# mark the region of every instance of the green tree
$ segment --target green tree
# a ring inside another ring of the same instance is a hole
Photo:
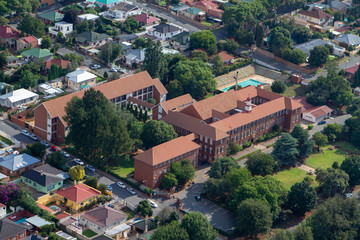
[[[52,46],[52,41],[50,37],[48,36],[44,36],[41,43],[41,48],[44,49],[50,49]]]
[[[256,28],[256,32],[255,37],[256,45],[257,47],[261,47],[263,42],[264,36],[265,38],[265,34],[264,27],[260,24],[258,24]]]
[[[280,138],[275,142],[272,154],[274,158],[280,166],[287,165],[295,165],[296,161],[296,158],[299,152],[298,153],[297,146],[298,148],[297,140],[289,134],[287,133],[282,133]]]
[[[298,49],[294,49],[292,52],[291,58],[290,61],[296,64],[304,63],[306,60],[306,55],[302,50]]]
[[[174,210],[169,207],[164,207],[157,216],[159,218],[160,224],[161,225],[166,225],[172,222],[172,221],[176,221],[177,222],[179,218],[179,216],[176,210]]]
[[[312,232],[311,227],[306,225],[307,224],[299,224],[294,231],[294,240],[313,240],[314,238]]]
[[[201,213],[199,212],[191,212],[187,214],[186,214],[182,220],[181,225],[187,232],[189,234],[190,240],[213,240],[217,239],[218,234],[217,233],[213,228],[206,217]]]
[[[69,174],[72,180],[82,180],[85,176],[85,171],[83,167],[79,165],[78,165],[71,167],[69,170]]]
[[[108,190],[107,186],[105,184],[101,183],[100,183],[98,187],[98,190],[101,191],[101,192],[104,196]]]
[[[293,233],[287,230],[278,229],[277,231],[276,229],[274,236],[271,237],[270,240],[294,240],[294,236]]]
[[[43,144],[38,142],[34,142],[34,143],[28,145],[28,147],[30,150],[32,154],[32,156],[42,159],[44,156],[46,152],[46,146]]]
[[[189,180],[193,179],[195,175],[195,169],[194,167],[188,159],[185,159],[180,162],[176,162],[172,163],[171,168],[171,173],[173,173],[175,175],[178,182],[178,185],[182,186],[186,184]]]
[[[4,53],[0,53],[0,69],[3,69],[7,64],[7,58],[5,54]]]
[[[329,140],[335,140],[339,138],[343,131],[343,126],[337,123],[328,123],[324,128],[324,132],[327,136]]]
[[[78,18],[79,10],[74,8],[71,8],[69,9],[64,12],[64,16],[63,21],[74,24],[74,26],[76,26],[78,22]]]
[[[83,20],[76,25],[76,30],[78,34],[88,31],[92,31],[92,29],[90,27],[89,21],[86,19]]]
[[[315,46],[311,51],[310,49],[309,63],[311,66],[318,67],[326,63],[328,58],[328,56],[330,53],[329,49],[327,47],[323,46]]]
[[[321,146],[325,146],[328,142],[328,139],[326,135],[321,133],[322,132],[316,132],[312,137],[313,140],[315,144],[318,148],[318,151]]]
[[[226,194],[231,192],[231,187],[229,182],[225,179],[219,179],[209,178],[204,184],[204,190],[207,196],[211,198],[215,199],[221,202],[225,202],[227,197]],[[238,186],[237,184],[236,187]]]
[[[18,26],[18,29],[21,31],[30,35],[34,35],[35,36],[38,38],[40,38],[44,35],[45,31],[45,25],[39,18],[31,16],[30,14],[27,14],[23,16]]]
[[[48,163],[52,166],[56,168],[58,168],[62,169],[65,164],[66,164],[66,160],[63,156],[60,151],[57,151],[51,154],[49,160],[48,158]]]
[[[229,172],[233,169],[241,168],[240,167],[238,163],[234,158],[230,157],[221,157],[216,160],[211,167],[208,174],[209,174],[210,177],[215,178],[222,178]]]
[[[353,239],[357,239],[360,219],[360,212],[357,199],[344,199],[339,196],[333,198],[328,200],[324,203],[318,206],[317,210],[311,217],[309,222],[313,233],[314,239],[329,239],[336,240]]]
[[[251,175],[250,171],[245,168],[233,168],[226,174],[227,175],[222,177],[224,178],[225,176],[225,183],[229,183],[232,189],[236,189],[239,186],[243,184],[251,179]]]
[[[271,88],[271,90],[276,93],[279,93],[280,94],[285,92],[286,88],[287,88],[285,83],[283,83],[285,82],[280,80],[276,80],[272,83]]]
[[[217,51],[217,42],[215,37],[211,30],[205,30],[203,31],[196,32],[191,34],[190,39],[190,47],[193,49],[205,49],[211,55],[215,54]]]
[[[225,46],[224,45],[224,50],[231,54],[235,54],[237,49],[239,48],[239,45],[235,40],[231,39],[226,39]]]
[[[143,142],[146,149],[150,148],[158,145],[162,143],[167,142],[177,137],[177,135],[173,127],[173,126],[168,124],[163,121],[159,121],[151,120],[144,125],[143,130],[141,134],[141,139]]]
[[[292,133],[291,131],[291,136],[297,139],[297,145],[298,143],[297,149],[299,153],[298,156],[299,159],[303,159],[308,157],[311,153],[313,149],[314,144],[312,140],[309,139],[309,134],[307,130],[303,128],[300,124],[296,124],[294,127]]]
[[[160,43],[160,41],[155,42],[157,43],[151,42],[145,51],[145,57],[143,65],[144,65],[144,69],[149,73],[152,78],[160,77],[163,76],[165,66],[164,55],[162,52],[162,47]]]
[[[166,174],[165,174],[161,182],[162,189],[163,188],[168,190],[171,189],[173,187],[178,185],[178,182],[175,175],[173,173],[169,172]]]
[[[143,216],[143,217],[148,218],[146,217],[150,217],[154,214],[153,213],[151,206],[147,200],[143,200],[141,201],[140,201],[137,207],[136,212]]]
[[[294,29],[291,34],[292,39],[294,39],[299,45],[299,43],[303,43],[307,41],[311,38],[311,33],[309,29],[310,28],[302,27],[298,27]]]
[[[277,27],[272,30],[271,35],[269,41],[269,45],[271,52],[272,52],[277,56],[282,56],[284,50],[288,49],[292,49],[292,47],[290,37],[290,32],[286,29],[282,27]]]
[[[37,85],[37,76],[35,76],[30,70],[26,70],[22,72],[19,80],[20,84],[21,87],[26,89],[34,87],[38,86]]]
[[[254,236],[260,233],[265,233],[269,231],[272,224],[272,215],[270,211],[270,207],[262,201],[257,199],[246,199],[240,203],[237,209],[237,215],[238,227],[241,232],[247,235]]]
[[[206,62],[208,61],[208,57],[207,53],[201,50],[194,50],[191,56],[192,61],[193,60],[197,60],[201,61]]]
[[[109,42],[102,46],[99,54],[99,58],[105,62],[106,64],[113,63],[120,55],[122,51],[122,47],[120,44],[112,43]]]
[[[153,240],[188,240],[190,239],[188,234],[184,228],[180,227],[180,225],[176,222],[175,222],[170,223],[170,224],[158,227],[154,233],[151,238]]]
[[[360,156],[355,155],[351,155],[351,156],[345,158],[345,159],[339,168],[349,175],[349,182],[350,186],[358,185],[360,182]]]
[[[319,182],[321,191],[325,197],[331,197],[338,193],[343,194],[348,186],[349,186],[349,175],[341,169],[328,168],[325,170],[321,169],[317,169],[316,172],[316,180]]]
[[[295,183],[291,188],[291,190],[288,195],[288,204],[290,209],[294,214],[299,215],[303,215],[307,212],[310,211],[316,207],[317,203],[317,198],[316,191],[313,189],[308,181],[303,180],[303,181],[299,183]]]
[[[253,175],[260,175],[264,176],[273,173],[275,165],[275,161],[272,155],[260,152],[259,152],[248,157],[248,159],[245,164],[246,164],[246,166],[252,174]]]
[[[135,48],[139,49],[143,49],[143,48],[147,47],[148,44],[146,39],[142,37],[139,37],[135,39],[134,44]]]
[[[86,176],[85,182],[84,183],[89,186],[94,188],[97,189],[99,185],[98,178],[95,176]]]

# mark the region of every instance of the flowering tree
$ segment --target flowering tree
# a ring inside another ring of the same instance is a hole
[[[17,186],[13,183],[9,183],[11,184],[1,185],[0,186],[0,203],[7,204],[8,204],[8,202],[15,198],[19,192],[19,190]]]

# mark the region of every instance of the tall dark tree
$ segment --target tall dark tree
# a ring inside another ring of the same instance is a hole
[[[189,234],[190,240],[213,240],[217,239],[218,234],[217,233],[213,228],[206,217],[201,213],[199,212],[191,212],[187,214],[186,214],[182,220],[181,225],[187,232]]]
[[[288,195],[288,204],[290,209],[294,214],[299,215],[303,215],[307,212],[310,211],[316,207],[317,203],[317,198],[316,191],[313,189],[308,181],[303,180],[302,182],[294,184],[291,188],[291,190]]]
[[[189,159],[185,159],[180,162],[176,162],[172,163],[171,168],[171,174],[172,172],[175,176],[178,182],[178,185],[182,186],[186,184],[189,180],[193,179],[195,175],[195,169],[193,165],[191,163]]]
[[[292,39],[294,39],[299,45],[299,43],[303,43],[307,41],[311,38],[311,33],[309,29],[305,27],[298,27],[294,29],[291,34]]]
[[[225,177],[225,175],[233,169],[241,168],[240,167],[238,163],[234,158],[230,157],[222,157],[220,158],[219,158],[214,162],[209,171],[209,176],[213,178],[221,178]]]
[[[217,51],[217,42],[215,37],[213,33],[209,30],[206,30],[202,31],[191,34],[190,39],[190,47],[194,49],[204,49],[209,52],[210,55],[212,55],[216,53]]]
[[[324,46],[315,46],[314,49],[310,50],[309,63],[311,66],[318,67],[326,63],[328,58],[328,56],[330,53],[329,48],[328,48]]]
[[[143,132],[141,134],[141,141],[142,139],[144,145],[147,149],[160,144],[171,140],[177,137],[177,135],[173,127],[173,126],[168,124],[163,121],[159,121],[151,120],[145,124],[143,128]]]
[[[40,38],[44,35],[45,31],[45,25],[39,18],[31,16],[30,14],[25,14],[27,15],[23,16],[18,26],[18,29],[21,31],[30,35],[33,35],[39,38]]]
[[[254,175],[260,175],[264,176],[273,173],[275,165],[275,161],[272,155],[260,152],[261,153],[254,154],[248,157],[248,159],[245,163],[250,172]]]
[[[349,176],[347,173],[340,169],[329,168],[325,170],[321,169],[317,169],[316,172],[316,180],[319,182],[321,191],[325,197],[331,197],[335,195],[336,194],[343,194],[348,186],[349,186]]]
[[[289,134],[287,133],[282,133],[282,136],[275,143],[274,148],[272,154],[274,158],[278,163],[280,166],[287,165],[295,165],[298,153],[297,146],[298,148],[297,140]]]
[[[311,153],[313,149],[314,144],[312,140],[309,139],[309,135],[308,131],[298,124],[297,123],[294,127],[292,132],[291,133],[292,137],[293,137],[298,140],[297,141],[298,146],[297,147],[299,153],[298,154],[298,158],[300,159],[304,159],[308,157]]]
[[[271,90],[276,93],[280,93],[278,94],[284,93],[287,87],[284,81],[279,80],[275,80],[272,84],[271,86]]]
[[[185,229],[180,226],[177,222],[172,222],[170,224],[158,227],[154,233],[151,237],[152,240],[188,240],[190,239],[188,234]]]
[[[355,155],[351,155],[351,156],[345,158],[345,159],[342,164],[341,163],[340,169],[347,173],[349,176],[349,183],[351,186],[360,184],[360,156]]]
[[[159,78],[163,76],[165,66],[164,55],[162,52],[162,48],[159,40],[156,42],[151,42],[151,44],[147,47],[145,51],[144,68],[150,75],[150,76],[154,78],[158,77]]]
[[[312,232],[311,227],[303,223],[303,224],[298,225],[294,231],[294,240],[313,240],[314,238]]]
[[[265,34],[264,27],[260,24],[258,24],[256,28],[256,32],[255,37],[256,45],[257,47],[261,47],[263,42],[264,36],[265,38]]]
[[[107,42],[103,47],[102,45],[99,56],[101,60],[103,60],[106,64],[113,63],[120,55],[122,51],[122,46],[119,44]]]
[[[77,16],[78,18],[79,11],[77,9],[71,8],[65,11],[63,20],[66,22],[74,24],[74,26],[76,25],[78,21],[78,20]]]

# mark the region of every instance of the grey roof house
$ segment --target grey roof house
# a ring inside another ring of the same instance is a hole
[[[351,7],[351,4],[347,2],[343,1],[335,0],[331,0],[333,1],[329,1],[328,4],[331,9],[341,11],[347,9]]]
[[[140,64],[144,61],[145,57],[145,49],[136,49],[127,53],[125,53],[125,61],[126,65],[131,66],[134,64],[140,65],[138,64]]]
[[[1,220],[0,221],[0,238],[1,240],[6,239],[22,239],[26,237],[28,233],[28,231],[31,228],[25,225],[16,223],[6,218],[5,218]]]
[[[345,34],[340,37],[335,39],[334,40],[340,44],[338,45],[341,45],[345,47],[352,46],[356,48],[358,48],[360,44],[360,37],[358,35],[350,34]]]
[[[0,172],[9,176],[17,176],[38,166],[42,164],[40,160],[29,155],[25,153],[19,155],[13,154],[3,157],[0,158]]]
[[[308,56],[310,55],[310,51],[317,46],[324,46],[329,43],[321,39],[315,39],[301,44],[299,44],[294,46],[295,49],[298,49],[302,51]]]
[[[170,38],[169,43],[170,41],[170,46],[174,49],[178,50],[183,51],[189,48],[190,46],[190,37],[191,33],[189,32],[184,31]]]
[[[178,34],[183,31],[181,29],[173,25],[169,24],[160,24],[148,30],[148,34],[154,36],[159,39],[163,41],[167,41],[168,40],[172,37]]]
[[[91,46],[100,46],[106,43],[109,38],[110,37],[106,34],[100,34],[95,32],[89,31],[87,31],[79,34],[75,37],[75,41],[80,45]]]

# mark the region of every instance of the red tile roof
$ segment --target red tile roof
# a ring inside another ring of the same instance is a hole
[[[90,198],[94,196],[100,195],[100,191],[94,189],[86,185],[82,184],[78,184],[63,190],[58,190],[56,193],[61,196],[68,199],[69,200],[77,203],[85,200]]]
[[[330,113],[334,111],[325,105],[322,106],[319,106],[312,110],[308,112],[308,113],[312,115],[316,118],[318,118],[325,115]]]
[[[359,67],[359,65],[356,65],[345,69],[345,71],[346,73],[355,74]]]
[[[58,66],[59,68],[61,65],[62,69],[67,69],[68,65],[69,63],[70,65],[70,62],[66,60],[64,60],[60,58],[55,58],[57,59],[52,59],[45,62],[45,65],[47,69],[50,69],[52,64],[54,64]]]
[[[0,26],[0,37],[3,38],[16,38],[20,35],[20,31],[10,26]]]
[[[226,53],[228,52],[225,51],[222,51],[216,55],[219,55],[223,62],[226,62],[232,59],[234,59],[234,57]]]
[[[327,13],[322,10],[318,9],[315,9],[311,11],[301,11],[297,13],[303,15],[318,19],[329,18],[333,17],[332,16],[332,15]]]
[[[190,134],[190,136],[181,136],[172,140],[159,145],[147,150],[144,152],[134,157],[135,159],[143,162],[151,166],[154,166],[158,164],[166,161],[183,154],[200,148],[200,145],[192,141],[194,138],[194,134]]]
[[[24,42],[29,44],[30,42],[30,44],[35,42],[38,43],[38,40],[33,36],[27,36],[29,37],[25,37],[21,38],[22,41],[26,41]]]
[[[218,9],[219,6],[215,3],[211,1],[205,0],[201,1],[199,1],[194,3],[194,6],[202,6],[206,8],[207,9]]]
[[[70,215],[66,213],[62,213],[60,214],[55,216],[56,218],[60,220],[64,218],[71,216]]]
[[[87,212],[83,215],[81,217],[98,225],[102,227],[109,226],[113,225],[115,223],[122,222],[126,220],[127,216],[122,212],[106,206],[103,206],[98,208],[91,210]]]
[[[197,101],[193,99],[190,94],[187,94],[180,96],[166,101],[160,104],[166,113],[170,110],[174,111],[178,111],[196,102]]]
[[[154,23],[158,21],[159,21],[159,19],[155,17],[151,16],[146,13],[142,13],[142,14],[135,16],[134,17],[135,20],[139,22],[143,23],[147,25],[148,24]]]
[[[45,210],[52,214],[53,214],[54,211],[48,207],[39,203],[36,204],[40,207],[40,208]]]

